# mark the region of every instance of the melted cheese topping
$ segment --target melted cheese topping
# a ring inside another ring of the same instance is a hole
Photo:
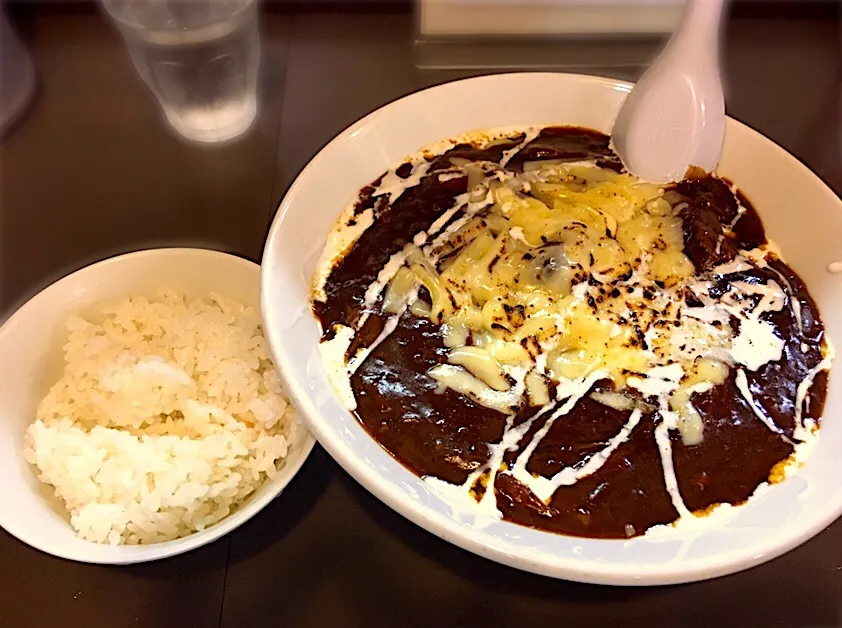
[[[429,374],[442,386],[449,387],[494,410],[510,414],[526,403],[539,406],[548,403],[547,378],[556,385],[584,380],[592,373],[601,370],[621,394],[630,373],[647,374],[647,383],[635,378],[644,395],[665,397],[666,406],[677,415],[676,426],[689,446],[703,440],[701,420],[689,397],[725,380],[728,371],[724,364],[740,364],[752,370],[780,358],[784,344],[761,314],[782,308],[786,297],[779,284],[732,281],[726,294],[714,299],[712,281],[695,278],[693,266],[683,253],[682,223],[658,186],[642,183],[632,177],[581,164],[535,164],[520,176],[493,171],[459,199],[443,221],[419,237],[390,259],[366,294],[366,305],[373,305],[388,280],[386,311],[423,289],[427,296],[410,304],[412,311],[444,326],[446,345],[451,348],[449,364],[438,366]],[[669,389],[658,385],[658,368],[669,367],[678,377]],[[747,256],[729,264],[735,271],[752,267]],[[693,309],[685,304],[690,295],[704,305]],[[450,221],[457,211],[464,211],[461,220]],[[728,275],[732,268],[721,268],[714,273]],[[739,320],[739,332],[729,322]],[[470,204],[469,197],[484,199]]]

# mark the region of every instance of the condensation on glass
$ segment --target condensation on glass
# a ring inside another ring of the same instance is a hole
[[[256,0],[102,0],[104,6],[123,34],[135,68],[154,93],[167,119],[173,128],[187,139],[204,142],[219,142],[239,136],[251,127],[258,113],[257,86],[260,52]]]

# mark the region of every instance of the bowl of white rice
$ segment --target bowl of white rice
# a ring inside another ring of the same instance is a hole
[[[289,402],[267,350],[260,313],[260,267],[239,257],[205,249],[172,248],[141,251],[107,259],[64,277],[30,299],[0,327],[0,473],[4,479],[4,499],[0,500],[0,526],[25,543],[55,556],[91,563],[129,564],[172,556],[209,543],[242,524],[275,498],[297,473],[315,443]]]

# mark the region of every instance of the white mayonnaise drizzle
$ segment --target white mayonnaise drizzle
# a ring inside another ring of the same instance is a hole
[[[654,435],[661,461],[665,486],[673,504],[680,517],[693,516],[684,503],[679,490],[674,469],[670,436],[669,432],[676,429],[678,425],[678,415],[669,408],[668,395],[677,388],[684,374],[682,368],[677,364],[654,368],[647,372],[647,378],[629,377],[626,384],[637,389],[644,394],[658,397],[660,420],[654,431]]]
[[[468,204],[470,194],[467,192],[456,197],[454,205],[435,220],[427,230],[421,232],[415,236],[413,241],[417,246],[421,246],[425,244],[431,235],[439,234],[442,228],[451,220],[454,215]]]
[[[350,375],[356,372],[356,371],[373,351],[396,329],[401,317],[409,305],[404,305],[398,313],[392,316],[386,321],[382,330],[375,340],[368,346],[357,352],[347,363],[347,370]]]
[[[752,270],[754,266],[748,262],[746,258],[738,254],[732,261],[717,266],[711,270],[711,273],[716,275],[723,276],[735,273]]]
[[[677,414],[662,406],[660,412],[661,419],[654,431],[654,435],[660,455],[666,489],[676,510],[679,514],[679,518],[692,517],[691,513],[684,503],[679,490],[673,462],[671,442],[669,432],[677,428]]]
[[[556,397],[556,401],[543,408],[532,420],[536,419],[562,400],[564,401],[560,407],[553,412],[541,428],[535,434],[530,442],[519,455],[511,469],[511,474],[517,479],[530,488],[535,495],[546,502],[551,498],[555,488],[551,488],[551,481],[541,476],[534,476],[526,470],[526,466],[532,454],[551,428],[556,419],[570,412],[582,397],[587,394],[596,382],[605,377],[605,372],[597,371],[584,378],[560,384]]]
[[[372,194],[373,197],[387,195],[389,198],[389,204],[393,204],[407,189],[417,186],[426,174],[430,164],[422,155],[412,160],[412,170],[410,175],[405,180],[396,174],[397,168],[389,170],[383,177],[379,185]]]
[[[774,333],[773,328],[770,324],[753,317],[748,317],[740,319],[740,332],[735,338],[732,345],[731,354],[735,361],[746,366],[750,370],[755,371],[767,363],[777,361],[781,359],[784,346],[783,340]]]
[[[387,262],[381,269],[378,274],[377,280],[368,286],[365,293],[363,306],[366,313],[373,307],[379,296],[401,267],[405,264],[408,254],[406,248],[392,255]],[[363,318],[358,324],[358,329],[364,322]]]
[[[811,369],[797,387],[795,405],[795,420],[796,430],[804,428],[802,419],[805,403],[808,397],[809,390],[811,387],[816,376],[822,371],[829,370],[831,366],[833,358],[833,353],[831,349],[821,362]]]
[[[678,363],[670,365],[655,367],[646,372],[646,378],[632,377],[627,378],[627,385],[638,390],[645,395],[662,397],[675,390],[684,375],[684,371]]]
[[[795,317],[797,326],[800,332],[803,332],[803,328],[801,308],[801,304],[795,293],[789,280],[781,273],[771,266],[767,268],[778,277],[786,288],[794,318]]]
[[[642,414],[639,409],[634,409],[626,422],[619,432],[609,440],[606,447],[592,455],[584,465],[563,468],[555,475],[547,480],[546,489],[541,491],[545,494],[549,493],[550,497],[559,486],[572,485],[584,478],[598,471],[619,446],[627,441],[631,433],[640,421]],[[539,492],[533,491],[540,496]]]
[[[780,360],[785,342],[776,334],[773,324],[760,318],[766,312],[782,310],[786,301],[786,296],[779,285],[772,281],[762,284],[754,284],[743,281],[735,281],[730,284],[729,291],[717,301],[708,295],[712,285],[707,281],[701,281],[691,288],[704,305],[705,309],[693,308],[687,311],[687,315],[700,320],[725,322],[721,313],[731,314],[741,322],[739,332],[732,342],[730,353],[731,360],[745,366],[753,371],[768,363]],[[716,275],[731,275],[731,268],[741,268],[744,260],[737,259],[726,268],[718,267],[711,272]],[[753,309],[749,310],[744,297],[758,295],[762,297]]]
[[[319,260],[313,287],[313,296],[315,300],[323,301],[327,298],[324,289],[325,285],[332,270],[334,261],[349,251],[360,237],[374,223],[374,213],[372,208],[367,209],[354,218],[353,214],[356,203],[356,199],[343,210],[337,224],[342,225],[341,228],[334,228],[329,235],[325,248]],[[348,223],[353,216],[353,224]]]
[[[448,216],[446,220],[438,219],[429,231],[434,234],[445,224],[451,219],[453,214],[460,209],[465,208],[463,215],[449,224],[444,230],[440,231],[432,241],[423,246],[424,253],[429,257],[432,262],[438,261],[438,255],[437,250],[455,233],[460,229],[480,211],[491,204],[493,200],[490,190],[486,194],[484,198],[479,201],[462,203],[461,201],[450,211],[454,212]],[[481,185],[487,186],[490,179],[485,179]],[[458,197],[460,199],[464,196],[468,198],[471,193],[467,193]],[[436,230],[436,223],[441,223]]]
[[[356,408],[356,400],[354,396],[346,363],[346,355],[355,335],[355,330],[345,325],[338,325],[334,326],[335,335],[329,340],[319,343],[319,351],[330,382],[345,407],[352,411]]]
[[[501,168],[505,166],[520,150],[537,137],[541,129],[538,127],[531,127],[526,130],[524,139],[516,146],[504,152],[500,164]]]
[[[755,400],[749,388],[747,378],[743,370],[739,369],[735,376],[735,383],[743,398],[757,417],[773,432],[781,436],[781,438],[790,444],[794,444],[773,421],[762,409]]]

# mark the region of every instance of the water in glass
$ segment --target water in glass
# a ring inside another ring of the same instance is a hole
[[[170,124],[183,136],[192,140],[210,142],[227,140],[240,135],[250,127],[256,116],[258,107],[256,90],[260,53],[256,0],[103,0],[104,6],[116,22],[124,36],[136,69],[155,94]]]

